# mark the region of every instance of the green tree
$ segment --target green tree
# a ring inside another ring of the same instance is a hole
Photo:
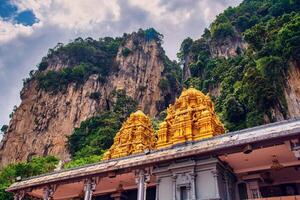
[[[1,131],[4,135],[6,133],[8,129],[8,125],[4,125],[1,127]]]
[[[211,34],[212,32],[212,37],[217,40],[221,40],[226,38],[229,37],[233,37],[235,33],[234,34],[234,29],[230,22],[223,22],[225,23],[216,24],[216,25],[212,27]]]
[[[23,163],[11,164],[7,166],[0,171],[0,199],[7,200],[13,200],[13,197],[11,193],[9,193],[5,192],[5,189],[11,185],[13,183],[14,183],[17,177],[21,177],[22,179],[33,176],[53,171],[58,163],[58,159],[52,156],[49,156],[45,157],[33,157],[31,161]]]

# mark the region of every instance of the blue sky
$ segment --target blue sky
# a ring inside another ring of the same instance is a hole
[[[36,65],[40,62],[41,58],[46,54],[48,49],[53,47],[59,42],[65,43],[79,36],[84,38],[90,36],[96,39],[100,37],[109,36],[120,36],[125,32],[129,33],[139,29],[153,27],[165,36],[163,45],[168,56],[172,59],[176,59],[176,54],[183,39],[187,37],[199,38],[203,31],[217,15],[229,6],[237,6],[242,0],[141,0],[70,0],[0,0],[0,126],[9,123],[9,114],[13,109],[13,105],[19,105],[20,101],[20,97],[19,93],[22,88],[22,79],[26,78],[31,70],[36,69]]]
[[[20,11],[19,11],[17,6],[10,1],[8,0],[0,0],[0,16],[3,20],[7,21],[11,21],[12,23],[25,25],[26,26],[30,26],[37,22],[38,20],[35,16],[31,9]]]

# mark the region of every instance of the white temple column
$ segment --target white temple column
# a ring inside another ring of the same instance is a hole
[[[171,199],[176,200],[176,191],[177,193],[176,188],[176,183],[177,175],[173,175],[172,178],[172,194],[173,198]]]
[[[149,169],[140,169],[135,171],[136,177],[136,182],[138,186],[137,200],[146,200],[146,196],[147,184],[150,180],[150,174]]]
[[[219,174],[217,173],[220,173],[216,170],[213,170],[212,173],[214,178],[215,190],[215,199],[220,199],[219,190],[218,182],[218,178]]]
[[[136,181],[138,185],[137,200],[145,200],[145,193],[146,195],[145,187],[146,183],[145,182],[145,172],[142,168],[142,170],[139,170],[136,178]]]
[[[96,187],[96,178],[87,178],[86,180],[85,178],[84,185],[84,200],[90,200],[92,199],[93,191],[95,191]]]
[[[156,187],[156,196],[155,200],[159,200],[159,187],[161,186],[159,186],[161,179],[159,178],[157,178]]]
[[[191,173],[190,175],[191,183],[191,200],[196,200],[196,188],[195,184],[196,178],[196,174],[195,173]]]

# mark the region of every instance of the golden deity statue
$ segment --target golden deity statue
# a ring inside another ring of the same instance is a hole
[[[114,142],[110,149],[104,154],[103,160],[105,160],[122,157],[127,156],[133,154],[144,152],[146,150],[151,150],[155,148],[155,137],[151,121],[142,111],[139,110],[134,113],[132,113],[128,119],[123,123],[122,127],[116,135],[114,139]]]
[[[161,123],[158,132],[157,131],[158,138],[156,146],[158,149],[170,146],[175,144],[207,138],[224,133],[224,128],[218,117],[215,112],[213,103],[208,95],[204,95],[201,91],[193,88],[184,89],[180,97],[176,100],[174,105],[170,105],[167,109],[167,116],[164,122]]]

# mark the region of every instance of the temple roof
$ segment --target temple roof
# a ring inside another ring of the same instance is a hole
[[[126,157],[122,158],[114,159],[76,168],[54,172],[30,178],[26,180],[12,184],[6,191],[13,191],[33,187],[41,187],[45,184],[53,183],[66,182],[73,180],[81,179],[87,176],[97,175],[123,169],[131,169],[138,167],[149,165],[153,165],[160,162],[164,162],[189,156],[197,156],[218,155],[218,154],[222,155],[227,152],[240,151],[240,148],[248,144],[257,144],[258,146],[264,144],[270,144],[286,140],[284,139],[299,137],[300,131],[300,117],[299,119],[289,120],[270,124],[256,127],[235,132],[229,133],[195,142],[190,142],[177,146],[170,147],[159,150],[155,150],[145,153],[144,152]]]

